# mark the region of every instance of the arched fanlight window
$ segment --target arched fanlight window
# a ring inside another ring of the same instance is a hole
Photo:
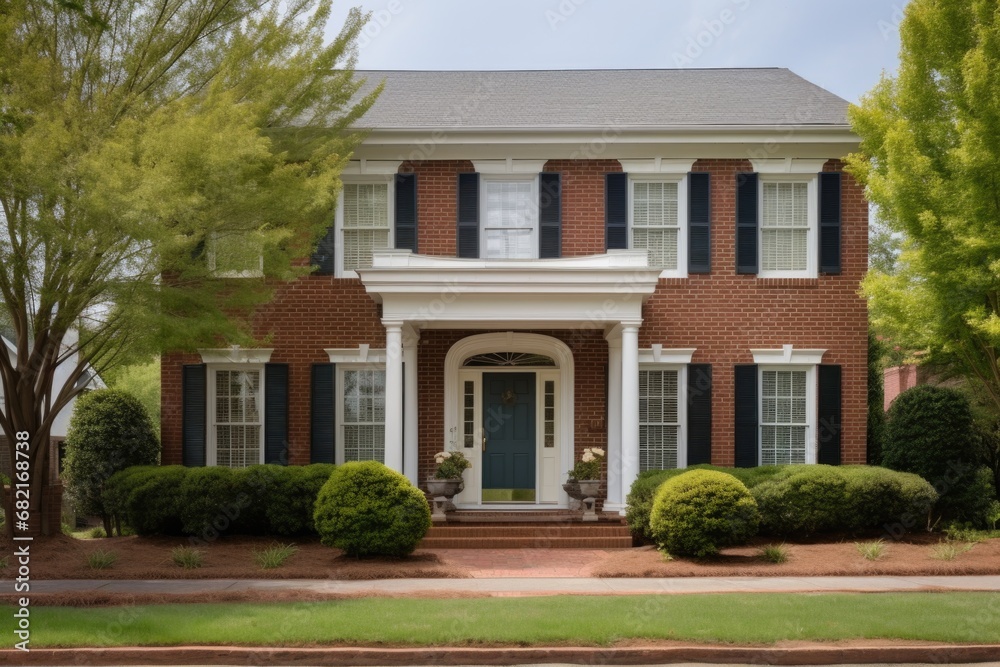
[[[529,353],[507,352],[495,352],[475,355],[466,359],[463,365],[467,367],[555,367],[556,365],[552,358],[544,355]]]

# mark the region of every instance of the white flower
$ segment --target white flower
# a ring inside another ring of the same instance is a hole
[[[592,448],[591,451],[595,456],[597,456],[601,457],[605,456],[605,451],[601,448]]]
[[[594,456],[589,449],[584,451],[583,455],[581,460],[584,462],[590,462],[594,460]]]
[[[442,452],[442,455],[444,459],[447,459],[452,457],[452,452],[446,451],[447,452]]]

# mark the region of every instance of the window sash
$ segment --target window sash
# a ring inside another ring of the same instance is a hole
[[[668,270],[678,269],[678,245],[680,241],[679,212],[679,183],[663,181],[632,181],[631,186],[631,249],[644,249],[648,251],[650,267]]]
[[[388,183],[344,183],[342,193],[342,242],[343,271],[351,271],[372,266],[374,251],[391,247],[390,190]]]
[[[761,253],[761,267],[763,271],[803,271],[808,269],[809,243],[809,183],[801,181],[762,182]]]
[[[263,414],[262,371],[258,370],[214,369],[215,384],[213,396],[214,406],[214,441],[216,465],[233,468],[240,468],[261,463],[263,427]]]
[[[537,258],[538,204],[534,180],[506,180],[488,179],[483,181],[484,196],[483,233],[485,259],[530,259]]]
[[[341,413],[343,462],[373,460],[385,463],[385,371],[373,369],[344,369],[341,374]]]
[[[804,370],[764,370],[761,374],[761,465],[774,465],[806,462],[808,437],[808,373]]]
[[[676,370],[639,370],[639,471],[677,468],[679,464],[680,434],[680,372]]]

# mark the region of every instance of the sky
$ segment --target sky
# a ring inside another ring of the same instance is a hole
[[[898,24],[907,0],[357,0],[336,0],[328,31],[331,37],[339,31],[351,6],[373,14],[358,42],[358,69],[477,70],[760,67],[784,67],[854,103],[878,81],[883,71],[893,74],[898,64]]]

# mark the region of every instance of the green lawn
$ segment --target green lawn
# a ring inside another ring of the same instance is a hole
[[[899,594],[751,594],[628,596],[569,596],[524,598],[430,599],[392,599],[380,598],[302,603],[242,604],[182,604],[97,608],[32,607],[31,612],[32,648],[51,647],[196,644],[236,645],[387,644],[399,645],[552,644],[607,645],[623,639],[670,639],[709,642],[767,644],[782,640],[832,640],[866,638],[917,639],[947,642],[1000,643],[1000,593],[903,593]],[[0,631],[11,637],[13,617],[9,607],[0,623]]]

